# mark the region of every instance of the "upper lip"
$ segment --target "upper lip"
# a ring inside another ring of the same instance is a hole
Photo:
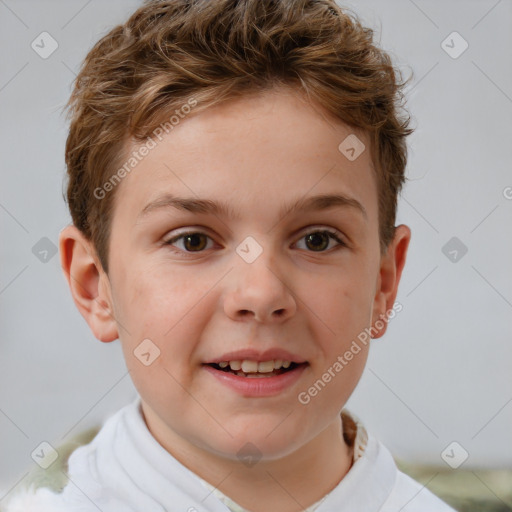
[[[259,351],[255,349],[246,349],[229,352],[208,361],[204,364],[209,364],[222,362],[226,362],[238,360],[250,360],[260,362],[275,360],[280,360],[293,362],[299,364],[306,362],[306,360],[300,356],[278,348],[273,348],[263,351]]]

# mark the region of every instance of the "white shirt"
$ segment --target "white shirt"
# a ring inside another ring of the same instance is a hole
[[[107,420],[91,442],[74,450],[68,460],[68,483],[60,495],[44,487],[31,492],[15,495],[7,504],[6,512],[217,512],[247,512],[219,491],[212,492],[212,486],[204,481],[174,458],[152,435],[145,423],[139,397],[121,409]],[[319,512],[456,512],[421,485],[399,471],[390,453],[378,440],[367,434],[359,422],[355,445],[355,460],[350,470],[336,487],[307,511]]]

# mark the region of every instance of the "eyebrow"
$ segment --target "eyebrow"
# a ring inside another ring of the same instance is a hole
[[[177,197],[171,194],[164,194],[147,204],[139,214],[136,223],[137,223],[145,217],[151,212],[165,208],[173,208],[194,213],[210,214],[227,217],[233,219],[240,219],[240,215],[231,208],[227,203],[220,201],[220,202],[208,199],[192,198],[185,198]],[[367,219],[367,213],[363,205],[354,198],[339,194],[324,194],[315,196],[303,197],[298,199],[290,205],[284,205],[279,212],[279,218],[283,218],[290,213],[297,211],[316,211],[329,209],[335,207],[340,207],[353,209],[360,212],[366,221]]]

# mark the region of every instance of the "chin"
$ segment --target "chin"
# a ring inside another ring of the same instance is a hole
[[[231,423],[228,429],[233,438],[226,435],[212,443],[212,438],[208,439],[208,450],[218,455],[233,460],[239,460],[243,463],[245,459],[250,461],[259,460],[275,460],[285,457],[298,449],[301,445],[307,443],[307,438],[301,444],[301,440],[305,434],[294,429],[290,430],[290,425],[285,426],[281,424],[283,417],[278,418],[274,417],[272,421],[267,419],[257,420],[252,418],[248,424],[238,423],[238,429],[234,429]]]

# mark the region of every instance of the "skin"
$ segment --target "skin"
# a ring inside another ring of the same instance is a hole
[[[314,503],[335,487],[350,469],[353,454],[343,440],[340,412],[361,377],[367,357],[369,343],[305,406],[298,401],[297,394],[308,389],[350,346],[357,336],[393,307],[411,235],[408,226],[396,226],[395,237],[384,254],[379,249],[377,189],[367,139],[357,132],[367,149],[354,161],[349,161],[337,147],[354,130],[328,116],[298,93],[277,90],[236,100],[187,117],[154,148],[118,186],[110,243],[109,276],[104,273],[91,243],[72,225],[60,231],[61,263],[76,304],[97,339],[107,343],[119,338],[130,374],[140,394],[145,422],[155,438],[179,461],[246,508],[256,512],[272,510],[295,512]],[[231,351],[246,348],[262,350],[277,347],[287,349],[309,361],[306,370],[292,387],[273,397],[245,397],[227,388],[203,369],[202,363]],[[160,208],[137,220],[144,206],[163,192],[224,201],[240,215],[239,219]],[[367,215],[350,206],[312,212],[294,212],[279,217],[280,207],[302,197],[337,192],[361,202]],[[132,353],[147,337],[160,349],[160,357],[147,367]],[[234,249],[249,235],[264,249],[253,263],[246,263]],[[262,453],[259,463],[249,467],[237,459],[237,452],[249,441]],[[172,247],[162,243],[190,229],[208,236],[199,239],[200,253],[180,238]],[[338,230],[345,246],[326,236],[309,243],[307,235],[322,229]],[[374,338],[384,335],[386,322]]]

